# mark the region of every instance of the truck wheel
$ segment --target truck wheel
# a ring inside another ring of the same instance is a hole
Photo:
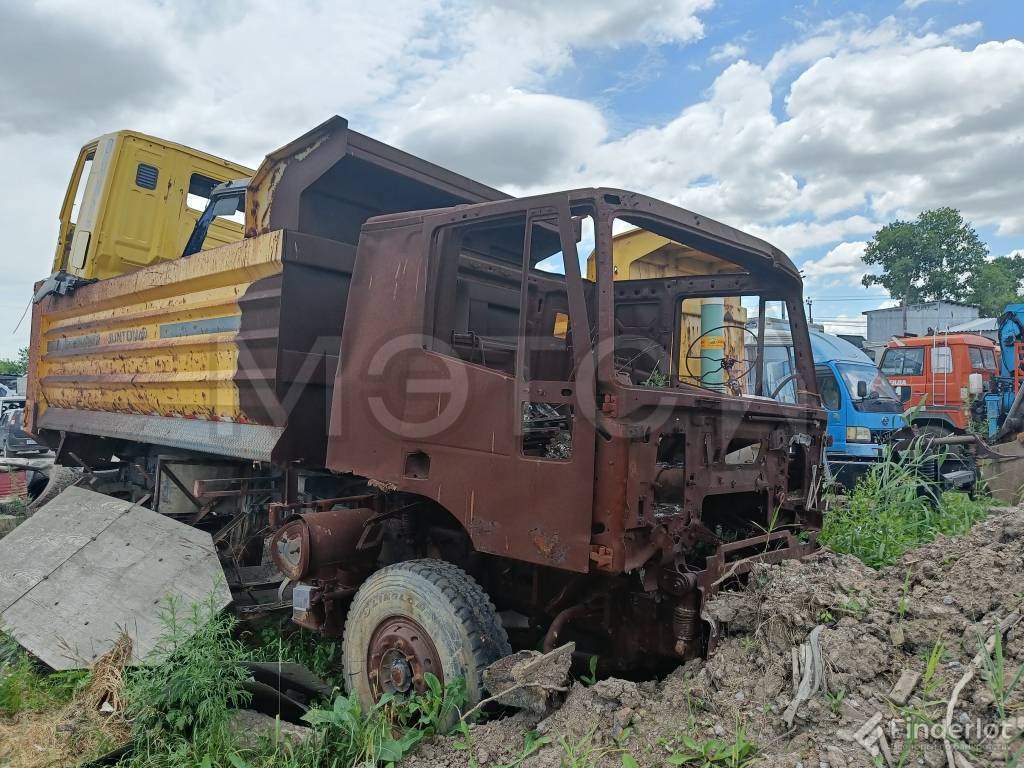
[[[465,682],[466,694],[465,708],[474,705],[484,697],[482,673],[488,665],[511,652],[506,633],[488,596],[474,579],[453,564],[433,559],[421,559],[394,564],[378,571],[365,581],[354,598],[346,620],[342,647],[344,676],[347,690],[356,694],[364,707],[369,707],[385,693],[403,694],[426,691],[425,674],[430,671],[445,685],[461,678]],[[446,725],[453,725],[458,715],[452,712]]]
[[[75,484],[82,476],[82,471],[55,464],[50,469],[48,480],[46,485],[42,491],[28,506],[28,515],[32,514],[57,496],[67,488]]]

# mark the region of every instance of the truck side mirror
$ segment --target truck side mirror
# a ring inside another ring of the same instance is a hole
[[[868,389],[867,382],[863,380],[858,380],[856,387],[856,392],[858,399],[865,399],[868,393]]]

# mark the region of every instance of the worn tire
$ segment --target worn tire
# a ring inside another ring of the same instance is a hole
[[[67,488],[75,484],[82,476],[82,471],[56,464],[51,467],[47,484],[43,490],[28,506],[28,515],[32,514],[57,496]]]
[[[435,559],[422,559],[397,563],[377,571],[364,582],[354,598],[346,620],[342,648],[345,685],[348,692],[356,694],[364,707],[372,706],[378,695],[371,686],[369,665],[370,645],[377,629],[393,619],[410,619],[422,628],[431,641],[441,667],[440,677],[448,684],[461,677],[466,685],[466,707],[473,706],[485,696],[481,675],[488,665],[511,652],[506,633],[488,596],[475,580],[455,565]]]

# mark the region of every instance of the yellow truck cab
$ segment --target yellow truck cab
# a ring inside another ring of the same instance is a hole
[[[59,234],[52,272],[71,284],[111,278],[161,261],[178,259],[215,187],[224,182],[253,176],[253,170],[197,150],[133,131],[117,131],[100,137],[82,147],[61,209]],[[219,216],[208,227],[203,250],[243,239],[244,207],[229,215]]]

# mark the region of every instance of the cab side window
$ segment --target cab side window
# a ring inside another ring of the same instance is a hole
[[[946,347],[933,347],[931,350],[931,369],[933,374],[951,373],[953,370],[953,361],[951,348]]]
[[[521,214],[510,217],[448,227],[437,232],[435,254],[439,261],[437,274],[434,333],[439,344],[438,349],[466,361],[509,374],[515,373],[522,283],[522,262],[526,239],[526,216]]]
[[[841,396],[837,381],[831,371],[818,369],[817,374],[820,394],[823,407],[832,411],[836,411],[840,409],[841,405]]]

